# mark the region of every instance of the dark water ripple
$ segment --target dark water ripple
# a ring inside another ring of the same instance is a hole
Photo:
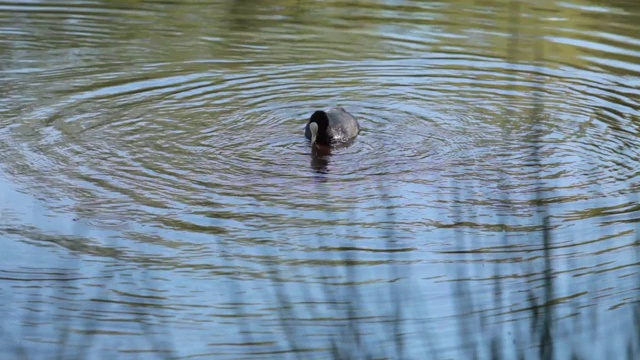
[[[0,310],[15,309],[0,328],[0,333],[14,335],[26,328],[25,345],[37,354],[48,353],[50,344],[64,344],[61,328],[70,330],[72,348],[87,351],[95,345],[111,357],[147,352],[160,357],[276,357],[297,350],[311,356],[332,354],[328,343],[345,330],[369,338],[381,336],[396,318],[392,306],[406,300],[402,325],[409,343],[434,329],[441,354],[462,359],[469,344],[458,335],[461,318],[479,335],[510,330],[535,320],[542,303],[552,303],[559,319],[581,323],[566,342],[590,344],[585,338],[611,333],[598,319],[607,315],[608,323],[626,330],[637,294],[638,256],[637,248],[640,79],[639,7],[626,1],[594,6],[587,0],[552,4],[401,2],[164,2],[0,2],[0,235],[8,240],[0,269],[1,294]],[[312,110],[342,105],[359,118],[364,129],[353,144],[329,151],[313,150],[303,136],[303,126]],[[588,350],[602,355],[628,347],[624,336]],[[545,206],[552,237],[544,239],[540,204]],[[281,340],[293,331],[306,341],[297,345]],[[518,346],[535,349],[536,339],[531,335]],[[551,299],[544,289],[550,278],[556,282]],[[570,344],[558,349],[569,358]]]

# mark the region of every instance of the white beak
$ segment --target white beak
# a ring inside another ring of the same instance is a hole
[[[309,124],[309,128],[311,133],[311,143],[314,144],[316,140],[318,130],[318,126],[317,123],[313,122]]]

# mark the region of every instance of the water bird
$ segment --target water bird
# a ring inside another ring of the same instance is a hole
[[[329,145],[345,142],[356,137],[361,129],[359,124],[356,118],[341,107],[335,107],[325,111],[319,110],[314,112],[311,116],[305,128],[305,137],[311,140],[311,144]]]

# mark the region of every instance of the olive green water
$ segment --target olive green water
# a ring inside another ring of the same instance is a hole
[[[0,353],[8,359],[90,358],[105,359],[388,358],[392,359],[535,358],[633,359],[640,356],[639,252],[640,191],[640,2],[634,1],[406,1],[44,1],[0,2]],[[327,153],[314,152],[302,134],[305,121],[314,110],[341,104],[360,119],[363,131],[352,145]]]

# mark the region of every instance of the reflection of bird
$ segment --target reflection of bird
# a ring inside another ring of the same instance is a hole
[[[327,174],[329,171],[328,167],[329,165],[329,160],[331,156],[331,147],[327,146],[312,146],[311,151],[311,167],[316,173]]]
[[[341,107],[335,107],[327,111],[315,111],[311,116],[305,130],[305,137],[311,140],[312,144],[315,143],[323,145],[329,145],[344,142],[357,136],[360,130],[360,126],[355,117],[350,114]]]

